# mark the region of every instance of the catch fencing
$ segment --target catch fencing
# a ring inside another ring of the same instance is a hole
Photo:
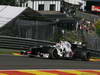
[[[91,37],[87,39],[87,45],[89,49],[94,49],[92,50],[100,51],[100,38],[91,38]]]

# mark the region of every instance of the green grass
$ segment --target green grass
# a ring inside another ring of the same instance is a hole
[[[100,57],[92,57],[90,58],[96,59],[100,59]]]
[[[0,54],[10,54],[18,52],[17,50],[9,49],[4,48],[0,48]]]
[[[0,54],[10,54],[18,52],[18,51],[6,52],[0,51]]]

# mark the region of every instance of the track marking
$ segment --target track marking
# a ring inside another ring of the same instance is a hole
[[[97,75],[99,74],[93,72],[97,72],[97,70],[93,71],[91,69],[91,73],[90,70],[87,70],[85,73],[85,70],[80,71],[78,70],[60,70],[64,72],[71,73],[79,75]],[[99,70],[98,72],[100,72]],[[84,72],[83,73],[83,71],[84,71]]]
[[[100,61],[100,59],[95,59],[91,58],[93,59],[89,59],[89,61]]]
[[[1,75],[7,75],[9,74],[1,73],[0,74]]]
[[[77,70],[60,70],[63,72],[75,74],[80,75],[84,74],[83,73]]]
[[[25,72],[15,71],[0,71],[0,73],[3,73],[1,74],[0,75],[4,74],[9,75],[36,75],[34,74],[29,73]]]
[[[0,74],[1,75],[100,75],[100,70],[7,70],[9,71],[6,70],[2,71],[1,69]]]
[[[43,72],[38,70],[18,70],[21,72],[25,72],[37,75],[59,75],[57,74],[47,72]]]
[[[44,70],[46,71],[42,70],[40,71],[45,72],[56,74],[59,75],[78,75],[76,74],[69,73],[67,72],[62,72],[61,70],[57,71],[59,70]]]
[[[80,70],[81,72],[87,72],[87,73],[91,73],[90,75],[92,74],[94,74],[94,75],[100,75],[100,72],[97,71],[94,71],[94,70]],[[89,75],[89,74],[88,75]]]
[[[12,55],[17,56],[25,56],[20,54],[20,53],[12,53]]]
[[[95,70],[93,71],[100,72],[100,70]]]

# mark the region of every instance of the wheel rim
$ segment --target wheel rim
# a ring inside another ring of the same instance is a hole
[[[53,54],[54,57],[57,58],[59,57],[58,53],[56,49],[54,49]]]

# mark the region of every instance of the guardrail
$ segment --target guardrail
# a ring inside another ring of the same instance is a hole
[[[6,48],[19,49],[27,49],[35,46],[46,45],[53,45],[56,43],[54,42],[47,41],[41,40],[32,39],[24,38],[15,37],[5,36],[0,36],[0,48]],[[88,50],[93,54],[100,55],[100,51],[89,49]]]
[[[92,56],[100,57],[100,50],[88,49],[90,48],[86,49],[92,54]]]
[[[0,47],[5,48],[20,48],[18,49],[29,48],[34,46],[43,45],[53,45],[56,43],[54,42],[47,41],[41,40],[32,39],[26,38],[14,37],[8,36],[0,36]]]

